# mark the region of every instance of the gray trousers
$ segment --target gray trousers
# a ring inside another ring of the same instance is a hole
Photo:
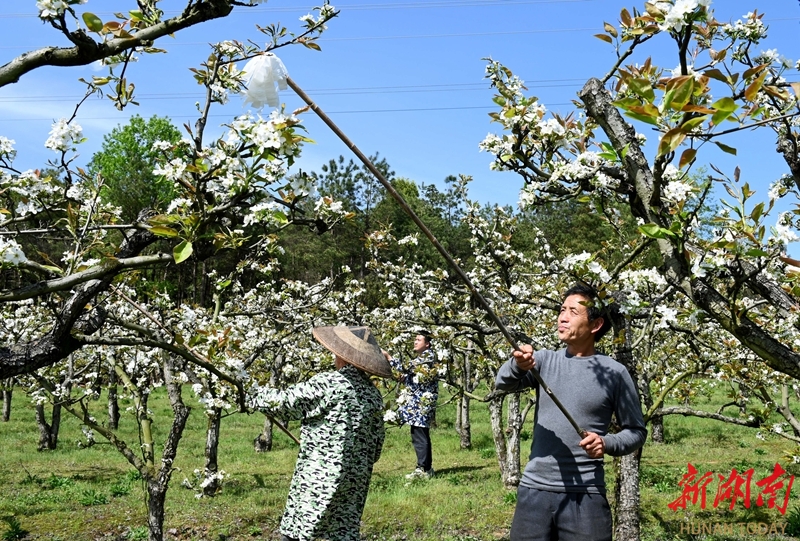
[[[534,489],[520,485],[517,494],[517,502],[510,533],[510,541],[612,541],[612,521],[610,507],[604,494],[589,493],[560,493]]]
[[[427,427],[410,426],[412,444],[415,450],[417,458],[417,468],[420,468],[427,472],[432,468],[432,449],[430,435],[430,429]]]

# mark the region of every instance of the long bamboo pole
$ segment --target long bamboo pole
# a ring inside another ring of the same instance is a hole
[[[376,167],[317,105],[288,75],[285,81],[298,95],[342,141],[380,182],[387,191],[427,237],[464,283],[515,351],[520,349],[516,341],[505,325],[467,275],[444,247],[410,207],[402,196]],[[579,435],[583,436],[586,432],[577,423],[539,374],[535,367],[530,370],[540,387],[551,399],[565,416]]]

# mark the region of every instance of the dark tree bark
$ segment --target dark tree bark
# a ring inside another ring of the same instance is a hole
[[[457,409],[457,416],[456,429],[459,435],[460,441],[460,447],[463,449],[472,449],[471,432],[470,405],[470,397],[465,393],[460,397]],[[472,378],[471,362],[468,353],[464,358],[462,365],[462,378],[461,385],[464,390],[470,392],[473,390],[470,383]]]
[[[35,409],[35,417],[39,431],[38,451],[55,450],[57,447],[59,430],[60,428],[61,405],[57,404],[53,405],[52,410],[52,423],[48,423],[47,420],[44,405],[40,404],[36,404]]]
[[[117,375],[112,369],[109,375],[109,380],[107,400],[108,420],[109,429],[114,430],[118,429],[120,416],[118,398]]]
[[[101,305],[93,305],[96,296],[106,291],[116,276],[131,269],[155,265],[165,265],[175,260],[169,253],[138,257],[140,253],[158,238],[146,229],[134,228],[125,232],[125,238],[114,257],[103,261],[94,267],[70,276],[43,281],[11,291],[4,291],[0,297],[0,301],[28,299],[59,291],[69,295],[53,320],[53,327],[47,334],[31,342],[15,344],[10,347],[0,347],[0,380],[18,375],[34,373],[37,369],[55,364],[83,346],[84,342],[74,335],[91,335],[101,328],[106,318],[106,313]],[[140,214],[139,221],[144,222],[153,212],[147,209]],[[87,312],[87,305],[94,306]]]
[[[165,500],[173,469],[173,464],[177,454],[178,446],[186,425],[190,412],[190,408],[186,407],[182,400],[180,383],[174,381],[172,373],[172,361],[165,355],[164,379],[174,416],[167,439],[165,443],[160,462],[161,466],[157,470],[152,464],[149,468],[144,464],[139,462],[140,467],[146,481],[148,496],[147,506],[148,510],[148,524],[149,532],[148,541],[163,541],[164,535],[163,528],[165,512]]]

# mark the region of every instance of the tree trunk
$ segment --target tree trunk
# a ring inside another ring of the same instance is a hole
[[[164,380],[174,415],[173,421],[163,449],[160,469],[145,468],[147,473],[145,477],[147,484],[148,499],[147,503],[148,513],[148,526],[149,532],[148,541],[163,541],[163,531],[165,503],[166,495],[173,470],[173,464],[184,429],[191,410],[183,404],[181,396],[180,383],[174,382],[172,372],[172,359],[166,355],[164,366]]]
[[[503,484],[506,489],[513,490],[518,486],[520,479],[520,424],[519,393],[509,394],[508,417],[508,429],[503,428],[503,402],[506,395],[492,399],[489,404],[492,432]]]
[[[470,405],[470,399],[467,395],[462,395],[459,401],[458,414],[458,431],[460,438],[460,447],[463,449],[472,449],[471,434]],[[462,365],[462,386],[465,391],[472,391],[470,384],[472,379],[471,360],[468,352],[464,357]]]
[[[271,419],[265,416],[265,420],[262,433],[254,439],[254,448],[255,452],[267,452],[272,450],[273,440],[273,424]]]
[[[147,499],[148,519],[148,528],[149,530],[148,541],[163,541],[163,528],[165,512],[165,500],[168,487],[168,482],[163,485],[160,481],[161,475],[156,478],[149,480],[147,484],[148,500]]]
[[[58,434],[60,426],[61,405],[53,405],[52,412],[52,424],[47,423],[44,405],[40,404],[36,404],[35,409],[35,416],[39,432],[38,451],[53,450],[57,449]]]
[[[639,541],[640,537],[639,507],[640,503],[639,471],[641,452],[641,448],[634,453],[615,459],[616,472],[615,499],[613,513],[615,520],[615,540],[620,541]],[[641,381],[631,346],[630,322],[621,314],[611,311],[612,326],[615,338],[622,337],[621,341],[615,340],[616,347],[615,352],[616,360],[625,366],[638,389],[642,388]],[[639,396],[640,403],[643,398]]]
[[[2,418],[2,422],[10,422],[11,408],[12,396],[14,387],[10,386],[2,390],[3,397]]]
[[[522,425],[522,419],[520,407],[520,393],[515,393],[509,396],[507,417],[508,421],[506,433],[508,434],[507,455],[507,473],[504,485],[507,489],[516,488],[519,484],[521,478],[520,465],[520,440]]]
[[[117,376],[114,370],[111,370],[109,376],[109,382],[107,399],[108,419],[108,425],[110,429],[114,430],[118,429],[120,416],[118,400]]]
[[[616,471],[615,498],[615,531],[614,540],[619,541],[640,541],[640,529],[639,510],[640,504],[639,471],[641,456],[641,448],[634,453],[620,457],[615,458],[614,462]]]
[[[505,395],[502,395],[489,401],[490,419],[493,439],[495,446],[496,455],[502,479],[505,486],[506,474],[508,468],[507,461],[507,446],[504,431],[502,411]]]
[[[221,408],[215,407],[209,414],[207,411],[208,419],[207,436],[205,452],[205,457],[204,480],[207,484],[203,488],[203,496],[212,497],[216,495],[220,488],[221,482],[217,475],[219,470],[218,463],[218,448],[221,425]]]
[[[655,443],[662,444],[664,443],[664,436],[665,438],[664,429],[663,416],[654,416],[650,421],[650,429],[651,441]]]
[[[472,449],[471,434],[470,407],[470,397],[463,395],[462,396],[459,402],[459,425],[460,447],[462,449]]]

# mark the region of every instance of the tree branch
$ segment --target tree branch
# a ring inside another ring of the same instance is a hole
[[[130,38],[116,38],[104,43],[100,43],[86,35],[82,29],[70,34],[72,42],[77,44],[71,48],[48,47],[25,53],[0,67],[0,87],[16,82],[25,74],[43,66],[58,66],[62,67],[86,65],[101,59],[116,55],[135,48],[149,45],[157,39],[203,22],[227,16],[234,9],[231,0],[203,0],[196,3],[178,16],[139,30]]]

